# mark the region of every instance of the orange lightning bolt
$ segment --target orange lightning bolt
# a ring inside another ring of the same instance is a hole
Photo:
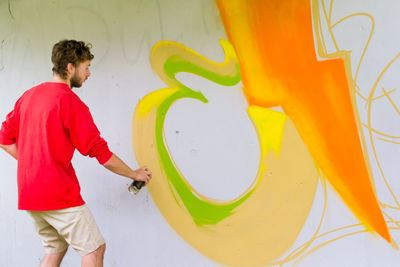
[[[350,94],[348,79],[352,76],[346,74],[345,59],[339,58],[322,61],[317,60],[314,43],[310,0],[217,0],[229,39],[233,44],[240,62],[245,95],[250,105],[265,107],[281,106],[285,112],[293,121],[301,137],[307,146],[316,163],[325,175],[330,183],[357,217],[363,222],[366,227],[375,231],[387,241],[392,242],[386,223],[379,207],[363,152],[355,117],[355,105]]]

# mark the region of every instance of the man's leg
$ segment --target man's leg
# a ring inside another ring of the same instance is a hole
[[[40,267],[59,267],[62,260],[67,251],[67,250],[54,254],[45,254],[45,255],[41,262]]]
[[[92,252],[82,257],[82,267],[103,267],[103,261],[106,245],[104,244],[99,247],[99,248]]]
[[[47,222],[43,217],[46,213],[46,211],[27,211],[33,220],[35,228],[41,240],[46,254],[45,255],[41,262],[40,267],[58,267],[66,253],[68,248],[68,245],[64,238],[59,235],[56,229]]]

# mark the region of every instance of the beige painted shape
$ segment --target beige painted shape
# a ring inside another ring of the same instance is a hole
[[[138,105],[137,112],[144,105],[155,105],[152,107],[146,106],[146,116],[140,116],[136,111],[133,126],[133,136],[136,158],[140,164],[146,164],[153,172],[153,179],[148,188],[154,201],[162,214],[174,230],[193,247],[207,257],[222,264],[233,266],[263,266],[280,257],[291,248],[302,228],[307,218],[313,202],[318,181],[318,174],[313,161],[292,122],[288,118],[286,121],[279,158],[275,158],[275,152],[271,150],[261,162],[259,172],[262,177],[253,194],[241,205],[235,210],[234,214],[215,225],[199,227],[194,223],[192,218],[179,199],[175,199],[176,194],[172,194],[173,187],[169,185],[161,164],[155,143],[155,130],[156,112],[159,101],[147,102],[143,99]],[[164,99],[174,92],[170,87],[152,93],[161,96],[152,99]]]

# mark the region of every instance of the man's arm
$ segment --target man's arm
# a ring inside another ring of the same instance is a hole
[[[11,145],[1,145],[0,143],[0,147],[3,149],[13,157],[16,159],[17,159],[17,147],[15,143]]]
[[[137,170],[133,170],[128,166],[118,157],[114,154],[113,154],[109,160],[103,164],[104,167],[113,172],[122,176],[124,176],[132,179],[136,181],[142,181],[146,184],[149,182],[152,177],[152,173],[145,166],[138,169]]]
[[[137,170],[133,170],[130,168],[120,159],[109,150],[107,143],[100,135],[99,131],[88,108],[79,98],[70,95],[60,100],[61,114],[64,127],[68,132],[71,141],[75,148],[83,155],[97,158],[100,164],[101,164],[109,170],[115,173],[132,179],[138,181],[143,181],[146,185],[151,178],[151,172],[145,167],[140,168]]]

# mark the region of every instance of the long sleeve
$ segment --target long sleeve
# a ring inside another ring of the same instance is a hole
[[[70,97],[64,99],[61,103],[60,111],[64,125],[64,127],[69,133],[71,142],[74,146],[82,155],[96,158],[100,164],[103,164],[111,158],[112,153],[109,149],[106,141],[100,136],[100,132],[95,124],[88,107],[77,97]]]

